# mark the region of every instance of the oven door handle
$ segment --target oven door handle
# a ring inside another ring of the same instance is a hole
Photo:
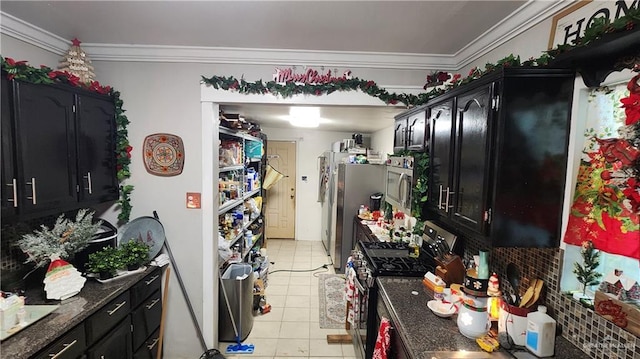
[[[367,291],[364,286],[360,283],[360,279],[358,277],[357,279],[357,274],[354,282],[356,286],[356,290],[361,293],[367,293]]]
[[[406,181],[404,180],[407,175],[405,173],[401,173],[399,179],[398,184],[398,188],[399,200],[400,204],[404,209],[406,206],[406,197],[403,188],[403,183]]]

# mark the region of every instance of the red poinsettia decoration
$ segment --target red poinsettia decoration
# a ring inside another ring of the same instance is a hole
[[[442,71],[435,71],[427,76],[426,79],[426,84],[422,87],[425,89],[429,87],[436,86],[440,85],[452,78],[452,76],[450,73]]]
[[[632,94],[627,97],[620,100],[623,104],[622,106],[625,110],[626,119],[625,124],[628,125],[632,125],[640,121],[640,94]]]

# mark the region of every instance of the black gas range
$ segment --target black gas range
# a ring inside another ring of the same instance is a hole
[[[375,278],[381,276],[418,277],[422,277],[429,271],[434,272],[435,265],[433,258],[421,251],[418,258],[410,256],[411,249],[407,244],[391,242],[359,241],[351,255],[352,259],[351,264],[356,272],[356,288],[353,302],[357,309],[354,313],[354,323],[351,327],[351,333],[358,358],[363,359],[372,357],[374,347],[381,318],[377,310],[378,290]]]
[[[418,258],[409,256],[412,250],[406,243],[386,242],[368,242],[360,241],[357,246],[363,254],[362,259],[370,269],[371,276],[393,276],[416,277],[421,277],[429,271],[434,271],[435,266],[433,260],[421,250]]]

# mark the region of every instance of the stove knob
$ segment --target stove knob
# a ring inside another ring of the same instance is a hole
[[[411,169],[413,168],[413,161],[414,163],[413,159],[407,159],[406,162],[406,168]]]

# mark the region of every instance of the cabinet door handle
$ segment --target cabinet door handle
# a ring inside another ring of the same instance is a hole
[[[438,205],[438,209],[442,209],[442,199],[443,187],[441,184],[439,187],[439,196]]]
[[[30,199],[34,205],[37,204],[36,191],[36,179],[32,177],[30,182],[26,182],[27,185],[31,185],[32,192],[32,196],[31,197],[27,197],[27,199]]]
[[[115,308],[112,310],[107,312],[110,317],[112,315],[117,311],[123,306],[126,304],[126,301],[122,301],[124,302],[117,304]]]
[[[159,338],[154,338],[153,342],[149,345],[147,346],[148,350],[152,350],[157,344],[159,340]]]
[[[146,305],[146,309],[149,310],[159,302],[160,300],[161,299],[157,298],[153,300],[150,304]]]
[[[446,189],[445,207],[445,211],[448,212],[449,212],[449,202],[450,194],[454,193],[452,191],[451,193],[448,186]]]
[[[74,345],[76,344],[77,340],[78,339],[74,340],[70,343],[66,344],[65,342],[63,345],[64,348],[58,352],[54,354],[50,354],[48,355],[52,358],[50,359],[55,359],[59,357],[66,351]]]
[[[152,277],[147,281],[144,282],[146,283],[144,284],[149,285],[156,280],[159,276],[160,275],[156,275]]]
[[[88,171],[86,176],[82,176],[86,179],[87,179],[87,183],[88,187],[84,189],[86,189],[88,190],[88,194],[92,194],[92,186],[91,173],[89,172]]]
[[[17,188],[17,182],[15,178],[13,178],[12,181],[13,182],[6,185],[12,187],[13,197],[14,198],[8,198],[7,201],[9,202],[13,202],[13,207],[16,208],[18,207]]]

